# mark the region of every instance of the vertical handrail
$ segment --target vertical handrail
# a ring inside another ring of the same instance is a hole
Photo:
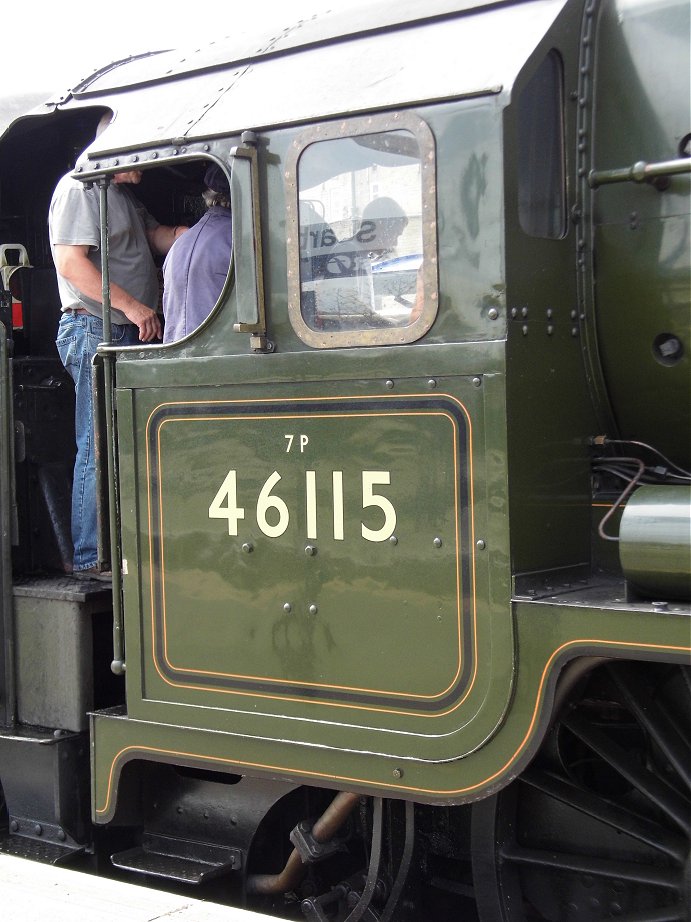
[[[108,351],[104,356],[104,391],[106,422],[106,450],[109,506],[109,528],[111,553],[113,621],[113,660],[110,667],[114,674],[121,675],[125,672],[121,558],[119,535],[119,513],[117,479],[117,443],[115,421],[114,390],[114,365],[117,357]],[[100,223],[102,278],[102,294],[104,341],[105,345],[112,345],[112,327],[109,270],[108,214],[107,191],[110,180],[105,177],[98,181],[100,196]]]
[[[3,642],[4,658],[0,666],[0,710],[3,726],[13,726],[16,720],[15,654],[14,635],[14,604],[12,588],[12,569],[11,550],[13,530],[14,438],[12,403],[12,375],[9,339],[4,324],[0,323],[0,603],[1,607],[0,638]]]

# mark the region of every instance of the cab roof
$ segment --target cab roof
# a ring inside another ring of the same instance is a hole
[[[510,92],[517,74],[567,2],[573,0],[528,0],[493,2],[474,0],[376,0],[358,10],[336,11],[296,20],[284,28],[266,28],[262,34],[233,33],[202,48],[148,53],[106,66],[63,95],[51,99],[40,108],[40,113],[96,106],[113,109],[115,118],[79,161],[90,171],[95,160],[120,152],[134,151],[257,130],[421,104],[426,102]]]

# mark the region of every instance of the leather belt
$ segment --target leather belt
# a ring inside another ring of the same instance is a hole
[[[86,309],[82,308],[68,308],[63,312],[66,313],[81,315],[87,315],[90,313]]]

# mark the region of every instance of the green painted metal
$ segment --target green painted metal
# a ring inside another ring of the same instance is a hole
[[[512,632],[503,614],[508,604],[509,578],[490,579],[491,560],[507,561],[505,519],[493,511],[506,483],[502,468],[483,469],[486,450],[495,458],[504,454],[500,427],[485,430],[484,406],[502,406],[502,378],[397,377],[392,394],[386,379],[368,380],[362,355],[359,379],[308,384],[247,385],[136,392],[133,407],[136,442],[120,437],[123,508],[137,509],[135,519],[125,517],[124,551],[129,579],[125,577],[128,657],[144,663],[141,677],[128,670],[128,711],[133,718],[179,722],[180,706],[195,706],[184,719],[212,729],[233,727],[250,736],[285,736],[285,715],[293,717],[290,736],[338,750],[357,748],[403,753],[430,765],[478,745],[496,726],[511,694]]]
[[[521,224],[519,207],[522,176],[528,167],[516,156],[523,128],[521,101],[545,61],[557,51],[563,76],[557,89],[562,135],[564,180],[571,175],[573,152],[578,149],[581,111],[572,91],[582,85],[583,62],[579,37],[592,19],[578,3],[565,8],[547,37],[540,43],[514,84],[512,103],[504,113],[506,289],[508,321],[507,348],[507,419],[512,575],[520,585],[526,573],[564,571],[585,576],[590,564],[590,489],[588,437],[598,430],[597,416],[607,410],[599,403],[598,364],[583,319],[582,291],[577,262],[581,235],[580,221],[569,220],[562,235],[549,237],[526,233]],[[567,211],[573,216],[577,189],[571,185]],[[541,183],[531,192],[538,196]]]
[[[640,486],[628,500],[622,516],[619,534],[619,550],[623,572],[633,585],[647,594],[662,598],[691,598],[691,486]]]
[[[199,770],[446,806],[491,798],[522,775],[536,753],[543,760],[571,758],[574,806],[586,801],[591,815],[606,779],[608,809],[630,799],[627,782],[610,785],[610,772],[593,782],[565,718],[573,707],[614,714],[607,686],[592,699],[589,670],[616,659],[645,665],[638,675],[644,687],[662,666],[690,663],[689,92],[673,80],[688,72],[688,0],[403,1],[362,10],[347,26],[318,20],[250,45],[242,35],[175,62],[167,52],[98,73],[43,117],[19,120],[9,135],[21,143],[80,131],[107,106],[117,112],[114,120],[78,163],[77,176],[101,184],[104,252],[107,252],[105,186],[116,171],[135,165],[148,173],[140,191],[152,214],[197,212],[193,201],[209,161],[231,170],[235,251],[218,306],[197,330],[178,343],[117,349],[106,342],[95,363],[108,422],[115,668],[127,704],[90,713],[92,808],[95,823],[159,825],[167,806],[141,810],[150,761],[190,772],[153,768],[170,802],[166,775],[179,775],[181,792],[220,781]],[[303,321],[300,217],[303,196],[324,209],[343,243],[369,195],[393,194],[388,133],[406,131],[419,140],[416,179],[400,183],[420,243],[424,323],[346,326],[337,348],[323,348],[333,327]],[[42,625],[23,624],[20,685],[31,681],[36,693],[18,719],[82,728],[92,658],[78,650],[86,677],[73,677],[55,703],[37,680],[31,638],[55,634],[45,596]],[[4,568],[0,570],[4,626],[11,623],[11,387],[8,343],[0,342],[0,514]],[[235,847],[242,825],[269,831],[272,818],[235,777],[218,786],[249,820],[223,830]],[[449,811],[415,810],[424,824],[418,868],[438,853],[436,829],[447,821],[454,862],[467,852],[455,833],[460,828]],[[356,137],[368,175],[346,169],[321,141]],[[388,858],[406,854],[392,804]],[[496,808],[498,825],[513,823],[509,790]],[[607,843],[597,842],[593,870],[608,875]],[[186,811],[191,840],[203,842],[208,827]],[[475,879],[479,915],[494,918],[480,878]],[[514,869],[496,853],[499,884],[511,884]],[[312,155],[325,158],[308,182],[304,167]],[[92,664],[100,695],[101,635]],[[559,852],[569,853],[559,803]],[[324,791],[300,791],[304,802],[326,800]],[[581,878],[560,906],[581,900]],[[627,465],[645,475],[635,493]],[[623,709],[614,721],[633,740]],[[513,829],[532,821],[521,806]],[[516,886],[533,885],[528,864]],[[494,840],[473,870],[494,856]]]
[[[673,176],[663,189],[650,184],[618,183],[600,186],[593,192],[594,242],[597,264],[596,312],[603,367],[621,436],[651,443],[678,464],[688,468],[691,463],[691,439],[681,436],[691,427],[691,278],[689,274],[689,193],[691,178],[688,173]],[[655,163],[681,158],[680,141],[689,131],[691,53],[688,40],[691,13],[688,3],[640,4],[619,2],[602,4],[597,33],[597,89],[595,93],[594,123],[607,128],[594,133],[592,158],[596,174],[611,172],[640,161]],[[659,353],[660,345],[669,341],[682,347],[668,359]]]
[[[387,758],[361,748],[345,752],[333,747],[313,747],[297,739],[279,741],[223,726],[213,733],[177,724],[127,717],[118,711],[92,715],[93,816],[96,823],[109,822],[116,808],[118,780],[123,767],[132,759],[145,760],[303,780],[326,786],[441,803],[470,801],[498,789],[519,774],[539,744],[549,713],[560,668],[578,656],[629,658],[633,655],[652,660],[689,661],[688,616],[683,608],[660,612],[651,607],[619,601],[598,602],[596,589],[582,600],[555,597],[551,600],[515,603],[513,611],[520,657],[516,665],[516,682],[511,708],[506,717],[503,731],[462,759],[440,762],[432,775],[427,766],[402,754]]]
[[[384,789],[430,801],[463,802],[506,783],[536,746],[548,718],[549,694],[561,665],[574,655],[625,655],[628,648],[655,657],[651,606],[629,609],[644,628],[627,636],[623,618],[602,619],[613,603],[594,604],[587,588],[591,549],[590,445],[606,402],[596,340],[607,331],[599,327],[586,249],[601,245],[597,232],[584,241],[581,206],[561,237],[547,239],[525,234],[518,216],[518,99],[545,57],[558,47],[563,69],[565,174],[589,122],[567,89],[585,91],[583,37],[592,38],[594,10],[573,2],[562,10],[507,95],[418,108],[434,137],[440,301],[436,321],[419,345],[364,348],[355,335],[352,349],[307,350],[289,322],[287,274],[297,271],[298,250],[281,223],[296,188],[302,128],[282,127],[262,133],[258,159],[267,335],[276,346],[275,354],[247,354],[247,339],[235,331],[242,320],[232,286],[210,320],[183,343],[118,352],[117,375],[127,661],[128,716],[95,718],[98,821],[111,815],[113,793],[102,793],[128,758],[140,757],[271,773],[365,790]],[[525,610],[511,600],[560,579],[580,587],[574,601]],[[185,149],[224,160],[236,137]],[[676,620],[664,642],[678,659],[684,656]],[[521,682],[540,686],[524,698]],[[161,148],[158,162],[173,159]]]

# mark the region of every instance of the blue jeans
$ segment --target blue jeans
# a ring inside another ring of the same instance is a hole
[[[98,564],[96,482],[93,417],[92,364],[99,343],[103,342],[103,322],[100,318],[90,315],[66,312],[61,315],[56,344],[63,364],[75,383],[75,422],[77,453],[75,462],[72,501],[72,535],[74,547],[73,570],[78,571],[90,568]],[[138,328],[131,324],[123,325],[112,323],[112,344],[123,346],[138,344]]]

